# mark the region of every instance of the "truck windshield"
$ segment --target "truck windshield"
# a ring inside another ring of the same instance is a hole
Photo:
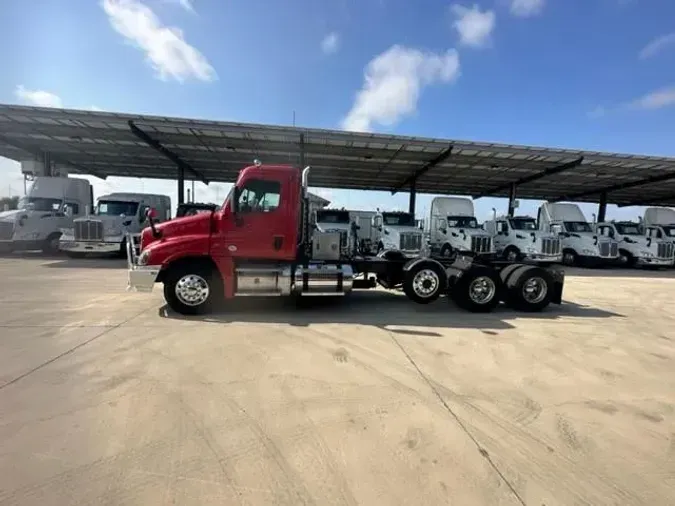
[[[317,212],[317,217],[316,219],[317,223],[345,224],[349,224],[350,222],[349,211],[331,210],[322,210]]]
[[[62,200],[60,199],[37,197],[24,197],[19,200],[18,209],[47,212],[60,211],[62,204]]]
[[[591,226],[586,222],[572,222],[568,221],[564,222],[565,230],[571,233],[577,233],[592,232]]]
[[[512,229],[517,230],[533,231],[537,230],[537,225],[535,219],[520,219],[516,218],[510,220],[510,224]]]
[[[671,237],[675,237],[675,225],[671,226],[662,226],[663,231],[666,236]]]
[[[615,227],[620,235],[642,235],[641,231],[639,226],[635,224],[621,224],[615,223]]]
[[[398,226],[415,227],[415,220],[413,215],[409,213],[383,213],[383,221],[384,225],[391,226]]]
[[[95,211],[95,215],[112,216],[119,216],[123,214],[126,216],[135,216],[139,206],[139,202],[129,202],[106,200],[98,201]]]
[[[468,216],[448,216],[447,219],[448,227],[453,228],[468,228],[475,229],[479,228],[478,223],[476,218]]]

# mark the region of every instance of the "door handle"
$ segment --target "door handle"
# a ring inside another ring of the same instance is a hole
[[[273,237],[273,246],[276,251],[280,250],[282,248],[283,244],[283,236],[278,236],[278,235]]]

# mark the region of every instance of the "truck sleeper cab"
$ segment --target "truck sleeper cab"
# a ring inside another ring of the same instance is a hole
[[[38,176],[34,180],[25,197],[21,198],[17,210],[0,212],[0,250],[13,251],[41,250],[45,253],[53,254],[58,252],[62,229],[72,227],[73,219],[85,215],[86,209],[92,205],[93,191],[90,182],[84,179],[65,177],[46,177]]]
[[[470,253],[474,255],[490,257],[494,255],[494,246],[492,236],[480,226],[474,214],[474,207],[471,199],[463,197],[437,197],[432,200],[430,212],[429,229],[429,242],[432,252],[436,253],[443,257],[452,257],[459,253]]]
[[[124,255],[126,251],[125,244],[128,233],[133,239],[133,243],[137,243],[137,237],[145,226],[147,221],[146,212],[151,208],[157,212],[157,222],[164,221],[171,218],[171,202],[170,197],[163,195],[136,193],[113,193],[99,197],[94,213],[82,218],[74,220],[72,228],[64,229],[60,239],[59,248],[71,257],[79,257],[89,253],[108,254],[112,253]]]
[[[596,266],[613,264],[619,259],[618,242],[609,237],[598,235],[593,226],[588,222],[577,204],[569,203],[547,203],[541,205],[538,212],[538,224],[541,231],[560,235],[562,249],[562,260],[565,265],[579,265]]]
[[[610,222],[598,223],[596,227],[598,235],[609,237],[617,241],[619,250],[619,264],[626,267],[643,267],[647,266],[660,267],[672,266],[674,257],[674,247],[671,242],[645,236],[641,224],[627,221]]]
[[[409,299],[422,304],[429,303],[446,294],[460,306],[475,312],[490,312],[501,300],[524,311],[540,311],[551,303],[561,304],[564,274],[561,270],[505,263],[486,264],[462,257],[450,260],[424,257],[410,259],[355,255],[345,256],[341,247],[341,231],[326,231],[312,228],[307,194],[309,166],[302,173],[292,166],[256,165],[242,169],[235,185],[220,210],[156,224],[149,212],[150,226],[141,234],[141,250],[139,256],[127,242],[129,290],[151,291],[157,282],[163,283],[165,301],[174,311],[184,314],[206,313],[225,300],[242,296],[342,296],[354,290],[374,288],[378,285],[389,289],[401,288]]]
[[[541,263],[552,263],[562,261],[562,252],[560,239],[557,235],[540,231],[534,218],[527,216],[505,216],[493,218],[485,223],[485,228],[493,237],[496,254],[511,262],[526,260]]]

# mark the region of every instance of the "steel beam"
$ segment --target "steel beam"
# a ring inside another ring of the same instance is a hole
[[[409,213],[410,213],[414,215],[415,214],[416,204],[416,186],[414,180],[411,184],[410,188],[409,201]]]
[[[588,190],[576,193],[564,195],[556,199],[548,200],[551,202],[558,202],[568,200],[578,200],[584,197],[624,190],[648,184],[663,182],[675,179],[675,172],[670,172],[635,181],[621,183],[603,188]]]
[[[105,180],[108,176],[89,168],[88,167],[78,163],[73,163],[58,156],[54,156],[53,153],[49,153],[48,158],[57,163],[75,168],[83,174],[92,175],[101,179]],[[0,134],[0,140],[6,144],[33,156],[35,158],[44,160],[45,151],[44,152],[31,146],[27,146],[14,140],[10,140],[6,137]]]
[[[474,197],[475,198],[480,198],[490,196],[508,189],[514,184],[518,186],[532,182],[548,176],[554,175],[579,166],[583,163],[584,157],[582,156],[572,161],[551,167],[540,172],[539,173],[524,177],[511,183],[505,183]]]
[[[617,207],[642,206],[650,205],[661,206],[660,202],[671,202],[675,201],[675,194],[669,194],[665,196],[655,197],[651,197],[643,199],[639,199],[625,203],[621,204],[617,204]]]
[[[185,162],[177,155],[168,149],[134,124],[133,120],[129,120],[128,125],[132,133],[141,140],[173,162],[179,169],[179,174],[183,174],[183,179],[185,170],[189,171],[198,179],[205,184],[208,185],[209,181],[198,171]],[[179,194],[179,201],[180,199],[180,192]]]
[[[516,183],[512,183],[510,187],[509,196],[508,211],[508,215],[509,217],[513,217],[515,213],[515,203],[516,197],[517,185]]]
[[[597,222],[604,222],[606,217],[607,199],[607,194],[608,193],[604,192],[600,194],[600,198],[598,206],[597,218]]]
[[[409,176],[401,183],[394,187],[390,194],[394,195],[399,191],[404,188],[415,183],[417,179],[434,167],[444,161],[451,156],[454,147],[451,145],[431,160],[426,163]]]

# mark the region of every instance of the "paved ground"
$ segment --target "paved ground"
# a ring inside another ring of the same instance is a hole
[[[299,310],[250,302],[212,318],[185,320],[165,313],[160,294],[125,294],[125,273],[116,261],[71,261],[36,257],[0,259],[0,505],[190,505],[194,504],[439,505],[675,505],[675,273],[571,272],[566,283],[565,305],[534,317],[502,310],[490,316],[462,313],[442,301],[428,307],[413,305],[401,296],[378,292],[361,294],[341,304]]]

